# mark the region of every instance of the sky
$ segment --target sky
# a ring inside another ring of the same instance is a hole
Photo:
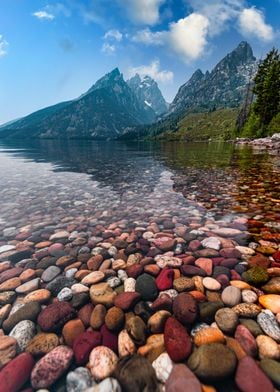
[[[0,0],[0,124],[19,118],[41,108],[63,101],[76,98],[91,87],[103,75],[118,67],[126,79],[137,73],[143,75],[148,74],[156,80],[167,102],[172,101],[180,85],[186,82],[198,67],[204,72],[213,68],[216,63],[243,40],[250,43],[257,58],[263,57],[274,46],[279,49],[280,27],[280,0],[57,0]]]

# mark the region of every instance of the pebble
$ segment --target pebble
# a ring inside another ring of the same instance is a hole
[[[148,324],[147,322],[148,327],[152,334],[153,333],[162,333],[164,330],[164,326],[167,320],[171,315],[171,313],[165,310],[160,310],[155,313],[148,319]]]
[[[277,388],[279,388],[280,386],[280,364],[279,362],[274,360],[275,359],[271,359],[265,358],[267,359],[262,359],[260,363],[260,366],[264,373],[270,378]]]
[[[230,308],[222,308],[217,311],[215,315],[215,321],[220,329],[226,334],[230,334],[234,333],[239,321],[238,315]]]
[[[216,279],[209,277],[207,277],[203,279],[203,284],[206,289],[210,290],[217,291],[221,289],[221,285]]]
[[[259,358],[262,359],[266,358],[271,359],[279,360],[280,358],[280,348],[276,342],[270,337],[265,335],[258,335],[256,339],[257,347],[258,345],[258,350]]]
[[[29,352],[32,356],[36,357],[37,356],[41,356],[47,354],[59,345],[59,338],[56,334],[52,333],[46,333],[40,332],[32,338],[32,339],[28,344],[26,348],[26,352]]]
[[[17,352],[17,342],[15,338],[8,336],[3,335],[5,336],[0,336],[0,369],[1,369],[16,356]]]
[[[55,278],[60,275],[61,271],[61,270],[59,267],[55,266],[49,266],[43,273],[41,277],[42,280],[47,283],[51,281]]]
[[[256,293],[254,291],[245,289],[246,290],[242,290],[242,302],[247,303],[256,303],[258,301],[258,297]]]
[[[122,309],[118,307],[114,306],[115,307],[110,308],[107,313],[105,317],[105,323],[108,329],[113,331],[117,331],[121,330],[124,324],[125,319],[125,315]]]
[[[66,287],[59,291],[59,293],[57,295],[58,300],[61,301],[70,301],[72,299],[73,295],[72,290],[69,288]]]
[[[36,321],[37,317],[41,310],[41,309],[40,305],[36,302],[30,302],[32,303],[25,304],[22,306],[12,314],[10,314],[9,318],[4,321],[3,324],[3,329],[8,332],[9,332],[21,321],[25,320]]]
[[[114,299],[117,294],[109,285],[108,283],[102,282],[104,283],[99,283],[95,284],[90,287],[90,296],[91,300],[94,305],[101,304],[108,307],[112,306],[113,304]]]
[[[92,350],[94,348],[101,345],[102,341],[102,336],[100,332],[98,331],[93,331],[89,330],[82,333],[75,338],[73,344],[73,349],[76,363],[79,365],[83,365],[87,363],[89,358],[90,353]]]
[[[232,308],[235,313],[239,316],[241,317],[254,318],[261,312],[261,307],[255,304],[240,303]]]
[[[232,307],[240,303],[241,301],[241,291],[239,288],[232,286],[227,286],[223,291],[221,295],[221,298],[225,305],[231,307]]]
[[[277,342],[280,343],[280,327],[273,313],[269,310],[264,310],[259,313],[257,317],[257,321],[263,331],[269,336]]]
[[[136,279],[136,281],[135,290],[140,294],[142,299],[145,301],[152,301],[156,299],[158,294],[158,290],[156,285],[155,280],[152,276],[145,273],[141,275]]]
[[[188,366],[200,379],[209,381],[218,380],[222,379],[226,377],[230,377],[234,372],[236,367],[237,361],[236,357],[233,351],[227,347],[220,343],[213,343],[209,344],[200,346],[197,350],[192,353],[187,362]],[[222,359],[217,367],[217,358],[222,358]]]
[[[173,368],[174,364],[167,352],[165,352],[160,355],[159,355],[157,359],[153,361],[152,365],[155,370],[157,379],[162,383],[165,384],[171,373]]]
[[[19,286],[15,289],[16,293],[21,295],[22,294],[27,294],[34,291],[38,289],[40,282],[40,278],[35,278]]]
[[[194,338],[193,340],[195,345],[199,347],[200,346],[213,343],[224,343],[225,338],[224,337],[223,333],[217,328],[211,327],[207,327],[199,330],[194,334]]]
[[[275,314],[280,313],[280,295],[272,294],[269,294],[265,295],[260,295],[258,299],[260,304],[265,308],[270,310]]]
[[[200,392],[202,391],[200,382],[195,375],[186,365],[182,364],[175,364],[165,385],[165,392]],[[204,392],[206,391],[203,389]]]
[[[85,327],[83,323],[80,319],[75,319],[67,322],[64,326],[62,330],[62,335],[64,339],[66,345],[72,347],[74,342],[75,338],[79,336],[85,331]]]
[[[219,250],[221,247],[221,241],[216,237],[208,237],[210,238],[205,238],[201,243],[201,244],[204,248],[208,248],[216,250]]]
[[[38,289],[26,295],[23,300],[24,303],[35,302],[39,302],[37,303],[43,304],[48,302],[51,296],[51,292],[45,289]]]
[[[95,383],[91,376],[89,370],[84,367],[79,367],[75,369],[75,370],[68,373],[66,379],[67,392],[80,392],[95,385]]]
[[[121,388],[120,385],[117,380],[111,377],[105,379],[98,384],[93,387],[87,389],[82,392],[121,392]]]
[[[54,332],[60,330],[64,325],[69,320],[74,318],[76,313],[73,307],[67,302],[59,302],[49,305],[43,309],[39,315],[37,321],[42,331],[47,332]]]
[[[10,361],[0,372],[0,392],[15,392],[21,389],[24,385],[29,379],[30,375],[35,363],[33,357],[28,353],[21,353],[15,358]]]
[[[29,320],[24,320],[15,325],[15,326],[8,335],[12,337],[17,340],[17,346],[19,350],[19,352],[23,352],[26,348],[29,343],[35,335],[37,331],[35,323]]]
[[[132,354],[136,353],[136,346],[134,342],[127,332],[125,329],[121,331],[118,336],[118,352],[120,357],[124,357],[128,355],[132,355]]]
[[[181,323],[171,316],[165,323],[164,334],[164,342],[166,350],[171,359],[175,362],[179,362],[184,360],[190,356],[192,349],[192,344],[191,339],[186,330]]]
[[[94,377],[94,379],[99,381],[104,379],[112,375],[116,368],[118,362],[118,358],[114,352],[107,347],[101,346],[94,348],[91,352],[89,358],[89,364],[88,366],[92,376]]]
[[[274,392],[273,385],[269,379],[257,364],[251,357],[247,356],[239,360],[238,364],[235,377],[235,381],[237,386],[241,391],[248,392]]]
[[[124,285],[124,292],[135,292],[136,281],[137,280],[131,277],[126,279],[125,278]]]
[[[82,279],[81,283],[85,285],[89,285],[95,284],[100,282],[105,279],[105,274],[101,271],[96,271],[92,272],[87,275]]]
[[[250,331],[243,325],[238,325],[236,329],[234,337],[238,342],[246,353],[248,355],[252,357],[256,357],[258,351],[256,341]]]
[[[178,321],[180,321],[183,325],[187,325],[191,324],[196,320],[198,312],[198,308],[196,300],[189,294],[184,292],[178,295],[174,298],[173,305],[173,312]]]
[[[164,335],[162,334],[153,334],[155,335],[150,335],[147,339],[145,344],[138,348],[137,353],[138,354],[144,357],[151,363],[161,354],[165,351],[164,339]]]
[[[73,353],[72,349],[66,346],[58,346],[51,351],[40,359],[36,364],[33,369],[31,375],[31,381],[32,387],[36,389],[43,388],[48,388],[67,370],[71,363],[73,357]]]

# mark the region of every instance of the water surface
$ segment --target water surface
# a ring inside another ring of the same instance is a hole
[[[187,219],[188,215],[202,214],[224,219],[233,214],[258,217],[275,226],[279,225],[280,209],[280,158],[263,151],[255,151],[248,147],[222,143],[126,143],[116,142],[74,141],[62,142],[50,140],[24,142],[12,141],[0,141],[0,166],[1,170],[0,191],[0,230],[9,227],[19,228],[31,224],[56,224],[77,219],[90,219],[93,224],[99,222],[107,224],[121,220],[139,224],[154,217],[165,215],[178,216]]]

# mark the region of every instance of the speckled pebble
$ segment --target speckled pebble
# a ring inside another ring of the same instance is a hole
[[[27,320],[22,320],[24,321],[19,322],[12,330],[9,335],[17,340],[17,344],[20,352],[24,351],[28,344],[30,342],[37,332],[35,323],[31,321]]]
[[[72,290],[69,288],[66,287],[64,288],[58,293],[57,297],[59,301],[70,301],[72,299],[73,295]]]

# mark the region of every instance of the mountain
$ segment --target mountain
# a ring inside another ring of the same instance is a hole
[[[199,68],[185,84],[181,86],[170,107],[169,114],[179,112],[195,109],[196,111],[228,107],[238,107],[244,99],[248,83],[256,73],[257,69],[257,62],[251,47],[248,43],[243,41],[232,52],[228,54],[216,65],[212,71],[204,74]]]
[[[127,132],[132,130],[135,126],[152,123],[156,119],[156,115],[152,108],[138,99],[132,90],[124,80],[120,71],[116,68],[96,82],[86,93],[74,100],[57,104],[38,111],[0,128],[0,137],[27,138],[31,137],[50,138],[81,138],[114,139]]]
[[[168,109],[168,105],[163,96],[155,80],[148,76],[147,75],[142,78],[137,74],[126,82],[137,97],[139,101],[141,101],[152,108],[158,116],[160,116],[165,113],[166,113]]]

